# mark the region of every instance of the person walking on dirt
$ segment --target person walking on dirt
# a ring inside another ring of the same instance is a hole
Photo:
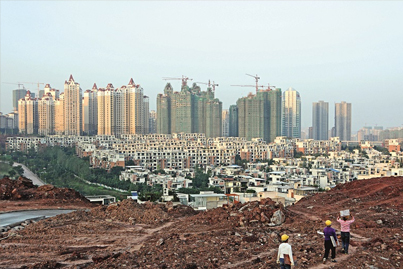
[[[280,268],[283,269],[291,269],[291,265],[294,266],[294,262],[291,245],[288,242],[289,236],[285,234],[284,233],[281,237],[281,240],[282,242],[279,247],[278,252],[277,259],[277,263],[280,264]],[[286,254],[289,256],[291,264],[286,264],[284,257],[284,254]]]
[[[337,220],[340,224],[341,228],[341,234],[342,248],[344,253],[348,254],[348,251],[350,239],[350,225],[355,221],[354,217],[350,214],[350,218],[351,218],[349,221],[347,216],[344,216],[341,220],[339,215],[337,219]]]
[[[325,222],[326,226],[324,229],[324,234],[325,238],[324,242],[325,252],[323,259],[323,263],[326,263],[326,261],[328,258],[330,250],[331,250],[331,254],[332,262],[336,262],[335,258],[336,254],[336,250],[335,245],[337,241],[337,237],[335,231],[336,230],[331,227],[332,222],[329,220],[328,220]],[[332,241],[333,239],[333,243]]]

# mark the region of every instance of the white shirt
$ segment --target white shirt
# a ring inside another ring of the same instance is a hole
[[[290,258],[291,263],[293,266],[294,262],[292,254],[292,249],[290,244],[286,243],[281,243],[278,250],[277,260],[278,262],[280,258],[284,258],[284,254],[288,254]]]

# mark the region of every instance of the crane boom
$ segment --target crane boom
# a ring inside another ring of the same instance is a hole
[[[166,77],[161,78],[164,80],[182,80],[182,86],[186,86],[187,85],[187,81],[190,80],[194,80],[192,79],[191,79],[183,75],[182,74],[182,78],[178,78]]]
[[[215,91],[215,87],[218,86],[219,86],[219,84],[215,84],[214,80],[212,84],[209,79],[208,83],[202,82],[194,82],[196,83],[205,84],[203,85],[208,85],[209,88],[211,86],[213,90],[214,93]]]
[[[39,94],[40,88],[39,90],[39,85],[43,85],[46,83],[36,82],[24,82],[22,83],[34,84],[32,85],[36,84],[37,85],[38,97],[39,98],[40,98]]]
[[[258,82],[260,78],[256,73],[256,76],[251,75],[249,74],[245,74],[254,78],[255,78],[256,86],[256,94],[258,91]]]

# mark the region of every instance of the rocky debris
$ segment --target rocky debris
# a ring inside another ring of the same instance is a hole
[[[100,206],[93,209],[87,213],[90,217],[98,219],[103,219],[109,222],[117,221],[130,223],[131,224],[146,224],[156,226],[180,217],[191,216],[197,214],[197,212],[191,208],[183,205],[174,206],[172,204],[159,204],[148,202],[143,204],[139,204],[135,201],[131,199],[127,199],[120,202],[106,206]]]
[[[337,247],[336,264],[326,264],[330,268],[402,268],[403,251],[402,202],[402,178],[394,178],[372,179],[348,183],[326,192],[307,197],[292,206],[285,208],[269,199],[243,204],[231,204],[225,207],[198,213],[189,207],[175,206],[171,203],[161,204],[146,203],[140,205],[131,200],[126,200],[110,206],[100,206],[91,210],[81,210],[28,225],[24,230],[13,231],[13,236],[1,241],[0,268],[19,268],[23,265],[39,263],[46,260],[55,261],[72,268],[277,268],[276,257],[281,235],[285,233],[290,236],[290,242],[298,260],[298,268],[310,268],[321,265],[323,253],[323,235],[316,233],[323,230],[325,220],[330,218],[335,229],[340,229],[336,219],[340,210],[349,209],[357,220],[352,226],[350,255],[340,253],[341,247]],[[19,267],[10,267],[17,262]]]
[[[208,210],[201,213],[188,220],[194,224],[201,224],[216,225],[230,227],[236,227],[255,226],[262,223],[273,226],[280,225],[285,219],[285,215],[281,212],[284,208],[282,204],[274,202],[270,199],[263,199],[260,201],[254,201],[243,204],[239,203],[235,204],[230,204],[224,207]]]
[[[20,176],[16,181],[7,177],[0,179],[0,200],[16,201],[21,200],[27,200],[31,201],[36,200],[52,200],[51,204],[79,204],[84,205],[91,206],[91,203],[83,196],[78,192],[72,189],[66,188],[57,188],[52,185],[44,185],[39,187],[33,184],[31,180]]]
[[[62,266],[61,264],[55,261],[46,261],[44,262],[36,263],[33,265],[26,266],[22,266],[21,269],[46,269],[61,268]]]

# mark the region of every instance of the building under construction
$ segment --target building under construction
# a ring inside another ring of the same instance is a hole
[[[191,88],[187,84],[187,78],[182,79],[181,92],[174,92],[170,83],[167,83],[164,90],[164,94],[158,94],[157,99],[157,133],[162,134],[181,133],[179,132],[190,133],[204,133],[206,137],[218,137],[222,135],[222,102],[218,99],[214,97],[214,87],[208,86],[207,91],[201,91],[200,87],[194,82]]]
[[[258,90],[255,95],[251,93],[246,97],[241,98],[237,100],[238,126],[238,137],[244,137],[248,140],[255,138],[261,138],[267,142],[273,142],[275,138],[281,134],[281,89],[278,88],[273,90],[269,88],[266,90]]]

